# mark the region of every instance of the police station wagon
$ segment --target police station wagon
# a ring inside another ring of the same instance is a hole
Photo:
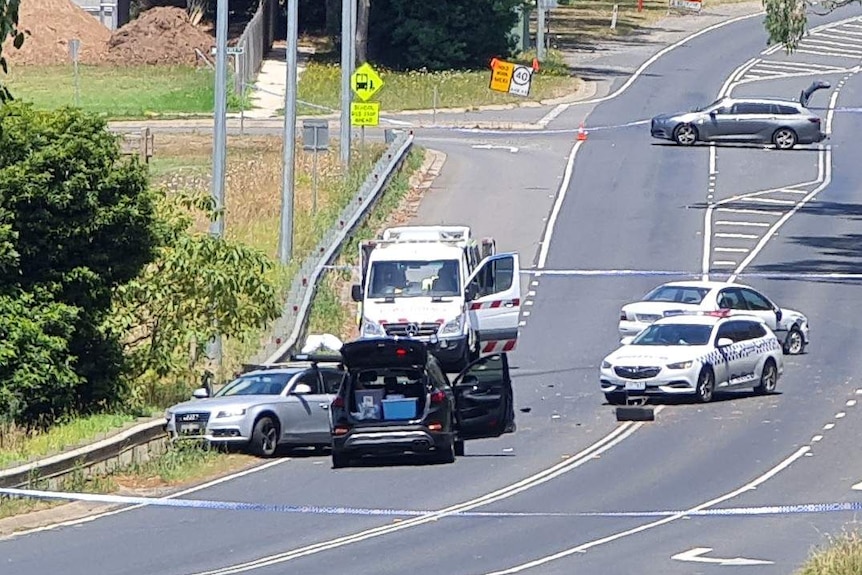
[[[773,392],[783,371],[782,344],[761,318],[752,316],[730,315],[727,311],[686,313],[661,318],[632,338],[623,338],[623,345],[603,360],[600,369],[600,386],[610,404],[623,404],[627,395],[694,395],[699,402],[705,403],[711,401],[716,390],[752,388],[758,393],[764,394]]]

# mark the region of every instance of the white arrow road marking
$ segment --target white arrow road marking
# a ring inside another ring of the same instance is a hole
[[[516,153],[519,151],[519,147],[509,146],[504,146],[489,144],[481,144],[479,145],[472,145],[472,148],[477,149],[503,149],[507,150],[511,153]]]
[[[856,484],[851,487],[852,490],[862,491],[862,482]]]
[[[712,548],[695,548],[688,551],[674,555],[670,558],[676,560],[692,562],[709,563],[727,566],[764,565],[773,564],[772,561],[752,559],[748,559],[739,557],[731,559],[711,558],[701,556],[712,551]]]

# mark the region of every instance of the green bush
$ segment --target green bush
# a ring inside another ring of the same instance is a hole
[[[832,540],[828,546],[815,551],[802,568],[798,571],[797,575],[857,575],[862,574],[862,536],[859,532],[853,531],[844,534]]]

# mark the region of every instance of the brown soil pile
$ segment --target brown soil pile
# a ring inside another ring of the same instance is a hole
[[[16,51],[9,40],[3,47],[3,53],[11,65],[50,65],[67,64],[71,62],[68,50],[68,40],[74,38],[80,39],[79,61],[83,63],[92,63],[100,60],[106,50],[106,44],[112,33],[94,17],[70,0],[23,0],[20,7],[19,20],[19,29],[29,32],[21,49]]]
[[[107,63],[120,65],[161,64],[179,64],[194,65],[201,62],[195,52],[196,48],[209,57],[211,48],[215,43],[213,37],[202,29],[193,25],[184,9],[173,7],[158,7],[146,11],[114,33],[107,42],[107,53],[102,59]]]

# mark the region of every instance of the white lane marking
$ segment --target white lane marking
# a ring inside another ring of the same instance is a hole
[[[858,57],[862,56],[862,51],[855,49],[842,48],[833,44],[833,46],[822,41],[818,41],[818,43],[810,43],[799,46],[804,49],[815,50],[824,52],[825,53],[833,53]]]
[[[808,37],[819,34],[824,31],[854,22],[859,22],[859,17],[855,16],[833,22],[826,23],[816,27],[812,28],[808,31]],[[783,48],[782,44],[778,43],[765,49],[765,50],[760,53],[763,55],[770,55],[777,52]]]
[[[836,57],[848,58],[859,59],[862,55],[841,54],[833,51],[829,52],[821,51],[808,50],[801,48],[795,50],[795,52],[805,54],[815,55],[819,56]]]
[[[289,551],[226,567],[198,573],[193,575],[232,575],[280,564],[303,557],[396,532],[435,521],[455,513],[467,511],[505,499],[544,483],[577,468],[619,444],[645,424],[628,422],[621,425],[609,434],[571,458],[508,486],[472,500],[395,524],[389,524]],[[658,406],[657,413],[665,406]]]
[[[750,252],[748,248],[723,247],[714,247],[714,251],[718,252],[733,253],[745,253]]]
[[[138,509],[145,506],[143,503],[77,519],[26,530],[18,531],[2,538],[0,540],[7,540],[35,533],[51,530],[58,528],[78,525],[121,513]],[[174,499],[212,487],[232,480],[263,471],[291,460],[289,457],[268,462],[259,466],[236,473],[163,497],[163,499]]]
[[[732,208],[727,208],[719,207],[714,210],[722,212],[743,214],[764,215],[773,215],[780,216],[784,214],[784,212],[780,212],[765,210],[754,209]]]
[[[518,323],[519,327],[523,327],[526,326],[526,321],[523,321],[523,320]]]
[[[859,41],[855,42],[837,41],[837,38],[824,39],[818,38],[813,38],[806,41],[809,45],[826,46],[828,50],[831,47],[835,47],[849,51],[858,52],[860,49]]]
[[[764,60],[759,63],[757,68],[770,68],[782,71],[789,71],[793,72],[802,71],[812,71],[816,72],[842,69],[832,66],[818,64],[814,64],[799,62],[789,62],[769,60]]]
[[[547,126],[549,123],[555,119],[569,107],[569,105],[564,103],[556,106],[551,110],[544,116],[536,122],[537,125],[543,128]]]
[[[825,425],[824,424],[823,430],[827,430],[826,431],[833,429],[835,426],[835,424],[833,423],[829,423]]]
[[[711,264],[718,266],[734,266],[736,265],[736,261],[730,260],[714,260]]]
[[[830,30],[819,35],[819,36],[837,38],[849,39],[853,39],[857,40],[862,39],[862,32],[858,31],[844,29],[840,27],[837,27]],[[858,46],[858,42],[856,45]]]
[[[714,237],[721,238],[747,239],[757,239],[759,236],[755,234],[730,233],[729,233],[718,232],[714,234]]]
[[[519,151],[519,147],[501,145],[487,144],[476,144],[472,145],[472,149],[501,150],[507,150],[511,153],[516,153]]]
[[[716,150],[714,142],[713,144],[710,144],[709,153],[709,172],[710,176],[717,174],[716,161]]]
[[[775,190],[774,193],[784,193],[796,195],[804,195],[808,193],[806,190],[791,189],[787,188],[788,189]]]
[[[862,395],[862,389],[857,389],[855,392],[856,395]]]
[[[546,263],[555,225],[568,190],[574,170],[574,166],[577,153],[584,141],[578,140],[574,145],[570,151],[564,173],[564,176],[557,193],[557,197],[553,206],[543,237],[538,259],[537,266],[540,269],[544,267]]]
[[[814,443],[821,441],[823,438],[823,436],[821,435],[814,435],[816,436],[812,437],[811,442],[815,442]]]
[[[715,222],[716,226],[720,225],[729,226],[752,227],[768,227],[772,224],[765,222],[758,222],[738,221],[724,220],[720,220]]]
[[[752,58],[744,63],[732,74],[728,77],[720,89],[718,95],[719,98],[726,97],[734,82],[738,81],[746,72],[757,64],[760,60],[756,58]]]
[[[857,401],[853,399],[849,400],[848,400],[845,405],[848,407],[852,407],[856,405],[857,403]]]
[[[836,420],[837,419],[841,419],[845,417],[846,415],[846,413],[844,412],[840,412],[835,415]]]
[[[563,551],[506,569],[486,574],[487,575],[511,575],[567,557],[577,553],[582,553],[592,548],[658,527],[685,517],[687,513],[699,511],[715,506],[746,492],[753,490],[787,468],[804,455],[810,450],[810,446],[803,446],[790,456],[764,474],[752,481],[731,492],[687,510],[671,516],[579,545]]]
[[[825,148],[821,146],[821,152],[818,165],[823,174],[823,181],[780,218],[766,233],[728,279],[732,283],[736,278],[753,260],[764,248],[769,241],[788,220],[831,184],[832,176],[832,148],[828,144]],[[835,89],[830,99],[825,124],[825,134],[831,134],[836,104],[841,89]]]
[[[704,554],[711,552],[713,548],[696,548],[671,556],[671,560],[677,560],[687,562],[695,562],[722,565],[723,566],[738,566],[761,565],[774,564],[774,562],[766,560],[751,559],[740,557],[729,559],[703,557]]]
[[[855,484],[851,487],[851,489],[856,490],[862,490],[862,482]]]
[[[767,198],[760,196],[756,196],[754,197],[749,197],[741,198],[740,201],[762,203],[774,204],[779,205],[795,205],[796,202],[792,200],[787,200]]]

